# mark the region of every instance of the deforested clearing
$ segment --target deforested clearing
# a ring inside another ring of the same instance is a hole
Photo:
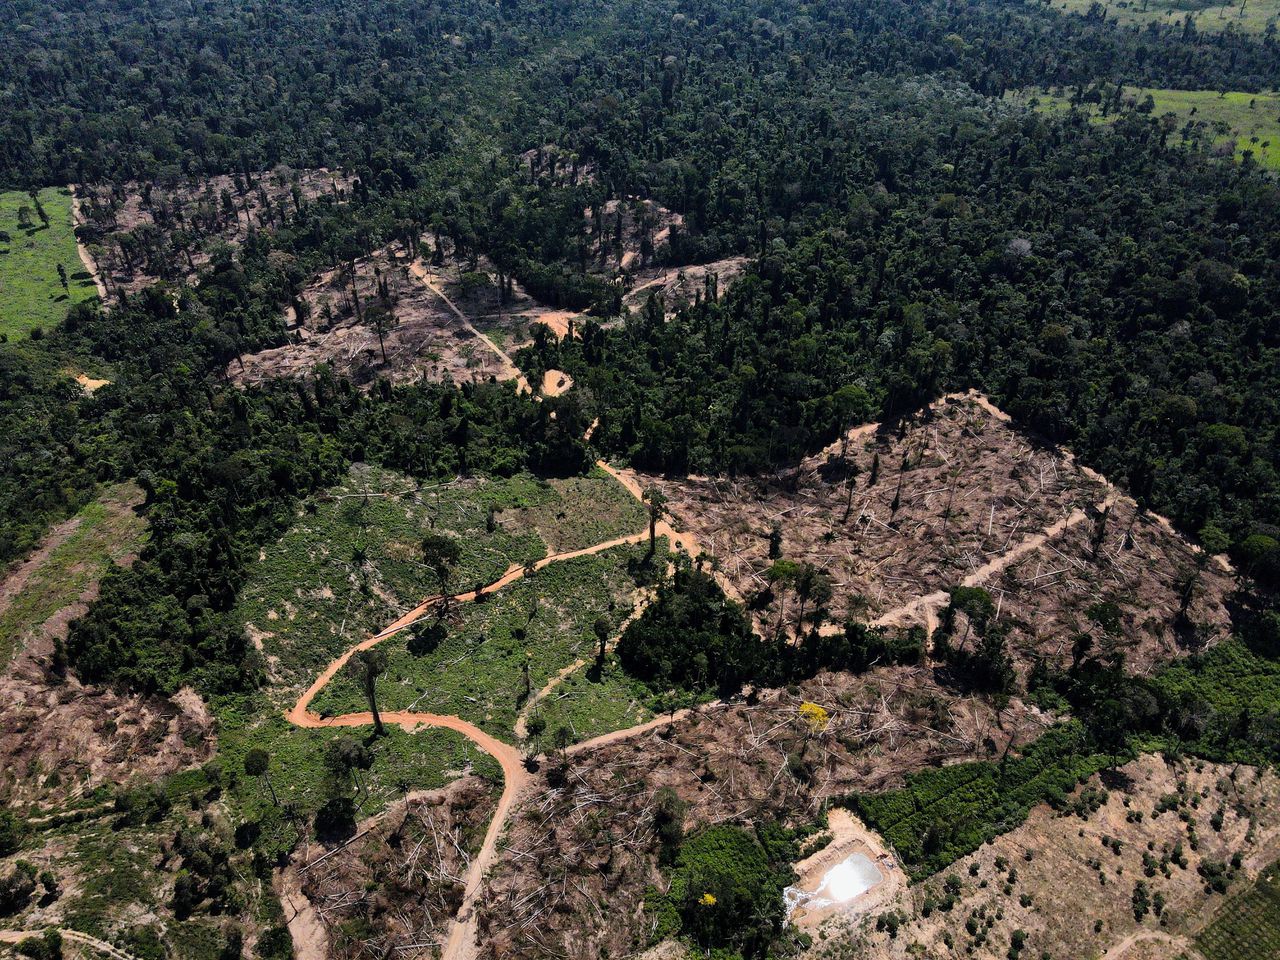
[[[1225,636],[1229,619],[1223,601],[1232,584],[1227,571],[1066,452],[1018,429],[983,397],[951,396],[898,423],[862,425],[792,470],[758,478],[645,478],[665,493],[675,527],[690,531],[710,556],[723,580],[754,609],[758,627],[774,631],[787,612],[770,576],[775,560],[810,564],[830,574],[834,590],[828,615],[838,623],[846,616],[891,626],[934,625],[952,587],[977,585],[992,593],[999,616],[1011,621],[1013,650],[1061,659],[1070,630],[1083,628],[1102,603],[1116,605],[1110,632],[1136,670],[1170,656],[1203,647]]]
[[[354,179],[343,173],[322,168],[295,170],[283,166],[265,172],[205,177],[162,177],[154,181],[79,185],[76,189],[82,223],[77,232],[101,270],[111,299],[141,290],[159,280],[178,281],[190,278],[210,264],[219,245],[232,248],[244,243],[255,230],[277,228],[307,204],[327,197],[329,202],[346,202]]]
[[[87,273],[77,252],[70,193],[66,188],[48,188],[30,193],[23,191],[0,191],[0,334],[15,339],[29,335],[34,330],[49,331],[62,321],[72,305],[91,299],[96,292],[92,276]]]
[[[1085,782],[1057,809],[1042,805],[1022,825],[922,884],[907,889],[879,915],[896,914],[902,919],[890,929],[873,916],[831,920],[810,955],[817,960],[841,960],[854,957],[886,960],[921,955],[947,955],[953,950],[992,960],[1007,957],[1012,940],[1019,939],[1027,956],[1084,957],[1146,939],[1160,942],[1159,957],[1194,956],[1193,937],[1222,909],[1227,893],[1237,892],[1280,854],[1280,784],[1272,770],[1145,756]],[[1111,956],[1130,958],[1141,955],[1118,949]]]
[[[711,824],[763,822],[810,823],[825,802],[857,790],[877,790],[899,785],[906,774],[932,764],[989,758],[1016,741],[1032,741],[1052,720],[1014,699],[999,716],[980,698],[959,696],[938,685],[930,671],[917,668],[878,669],[864,675],[822,674],[794,689],[769,692],[756,703],[711,706],[643,734],[571,752],[563,763],[549,752],[545,765],[548,773],[511,818],[506,848],[491,871],[478,919],[483,957],[497,957],[520,948],[587,958],[618,954],[645,937],[645,888],[663,883],[655,834],[655,796],[667,787],[685,804],[684,823],[688,835]],[[799,708],[808,701],[825,707],[831,722],[816,732]],[[594,922],[606,904],[613,920],[607,926]]]
[[[291,343],[239,358],[228,367],[228,374],[237,383],[252,384],[279,377],[306,377],[321,363],[356,384],[368,386],[378,376],[399,383],[424,380],[466,382],[504,376],[508,367],[438,293],[411,272],[412,261],[388,247],[324,273],[310,284],[287,310]]]

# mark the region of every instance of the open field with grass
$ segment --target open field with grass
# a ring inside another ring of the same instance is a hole
[[[536,704],[530,715],[530,741],[545,751],[556,745],[558,730],[567,730],[569,742],[580,742],[602,734],[647,722],[653,718],[652,695],[643,685],[626,674],[614,656],[606,657],[604,670],[597,670],[594,660],[569,675]]]
[[[380,709],[428,712],[459,716],[502,738],[510,739],[517,714],[529,693],[539,691],[557,672],[581,658],[590,658],[598,642],[592,628],[600,616],[616,625],[629,613],[635,587],[632,570],[643,566],[647,544],[619,547],[594,555],[554,563],[475,603],[457,604],[442,619],[428,618],[419,627],[390,638],[381,645],[388,655],[388,668],[378,687]],[[313,700],[312,708],[322,716],[366,710],[368,706],[356,682],[341,674]],[[527,663],[528,691],[524,680]]]
[[[96,297],[96,286],[80,260],[74,232],[70,192],[64,188],[47,188],[37,193],[38,206],[25,191],[0,192],[0,333],[12,338],[27,335],[37,327],[48,329],[61,322],[72,305]],[[64,290],[58,272],[59,264],[65,269],[68,285]],[[39,212],[42,208],[48,219],[47,225]]]
[[[1149,94],[1152,100],[1151,116],[1158,118],[1171,113],[1174,118],[1174,127],[1167,142],[1194,146],[1225,156],[1234,155],[1239,161],[1248,150],[1263,169],[1280,170],[1280,93],[1221,92],[1209,90],[1198,91],[1125,87],[1122,102],[1130,106],[1142,105]],[[1025,90],[1010,93],[1008,97],[1047,113],[1065,112],[1072,106],[1065,90]],[[1111,122],[1116,114],[1103,116],[1098,105],[1085,103],[1079,106],[1097,123]]]
[[[0,664],[6,663],[16,650],[43,628],[50,619],[79,600],[86,588],[95,583],[109,567],[136,552],[141,546],[145,532],[145,521],[133,511],[133,506],[141,502],[142,492],[132,484],[122,484],[107,489],[95,500],[82,508],[74,518],[58,527],[53,537],[0,586]]]
[[[458,543],[462,556],[445,584],[450,594],[490,583],[513,566],[529,564],[554,551],[562,551],[643,529],[643,513],[619,484],[600,470],[585,478],[545,481],[526,475],[499,481],[467,480],[423,489],[402,475],[358,465],[345,483],[310,502],[299,514],[298,521],[280,540],[263,551],[242,594],[241,613],[250,636],[266,656],[272,679],[284,683],[308,683],[325,664],[363,637],[378,630],[441,589],[439,581],[421,560],[420,543],[427,533],[445,533]]]
[[[1122,26],[1145,26],[1151,23],[1181,26],[1187,17],[1191,16],[1198,31],[1211,33],[1224,31],[1232,26],[1238,31],[1248,33],[1261,33],[1280,16],[1280,0],[1249,0],[1228,4],[1204,4],[1189,0],[1110,0],[1103,4],[1108,19]],[[1050,0],[1049,7],[1060,12],[1087,15],[1095,0]]]
[[[290,807],[309,814],[335,796],[352,798],[354,818],[358,821],[381,812],[389,802],[408,792],[441,788],[465,772],[472,772],[494,783],[502,783],[498,764],[459,734],[443,729],[425,729],[410,733],[396,726],[388,726],[385,737],[373,738],[371,729],[301,729],[288,723],[274,705],[259,700],[243,705],[225,705],[217,711],[221,722],[219,759],[228,785],[227,801],[240,819],[258,824],[282,853],[303,837],[296,824],[281,812]],[[371,765],[366,769],[335,768],[332,759],[334,744],[343,741],[364,745],[369,750]],[[272,759],[268,777],[261,780],[244,774],[244,757],[252,749],[264,749]]]

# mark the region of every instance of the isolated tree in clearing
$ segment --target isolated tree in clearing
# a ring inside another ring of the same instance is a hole
[[[347,665],[348,672],[361,686],[370,708],[375,728],[375,736],[381,736],[386,733],[376,704],[376,680],[386,669],[387,661],[385,652],[377,649],[369,649],[356,652]]]
[[[649,551],[651,556],[656,550],[656,525],[666,511],[667,497],[661,491],[654,487],[650,487],[645,490],[642,495],[644,501],[648,504],[649,518]]]
[[[278,800],[269,776],[270,757],[266,750],[259,748],[253,748],[246,753],[243,762],[245,773],[250,776],[258,778],[267,785],[272,798],[273,804],[278,806]]]

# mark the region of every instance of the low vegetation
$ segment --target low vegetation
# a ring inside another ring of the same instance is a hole
[[[410,710],[460,716],[497,735],[509,739],[521,706],[557,673],[577,660],[592,658],[599,642],[593,626],[601,616],[619,621],[628,614],[636,586],[634,576],[646,567],[647,545],[619,547],[599,554],[553,563],[478,601],[432,611],[416,626],[380,644],[387,654],[387,670],[378,684],[379,707],[386,710]],[[324,716],[368,709],[362,690],[348,677],[337,677],[313,700],[312,709]]]
[[[769,956],[776,940],[782,935],[786,920],[782,891],[795,877],[790,865],[799,847],[793,834],[773,824],[761,827],[758,835],[741,827],[722,825],[701,831],[675,843],[667,889],[648,906],[655,915],[654,938],[679,935],[703,951],[719,950],[750,960]],[[670,821],[682,816],[677,795],[669,792],[658,796],[659,815]],[[679,830],[680,824],[672,822],[672,829]]]
[[[62,322],[71,306],[95,297],[97,293],[94,281],[84,268],[77,249],[71,206],[71,193],[65,188],[48,188],[37,191],[0,191],[0,335],[15,339],[24,336],[40,336]]]
[[[860,817],[892,844],[914,880],[923,879],[1023,822],[1033,807],[1046,801],[1061,806],[1078,782],[1112,763],[1107,757],[1088,753],[1080,727],[1070,724],[1045,734],[1021,751],[1006,753],[999,761],[954,765],[909,775],[902,790],[852,797],[849,801]]]
[[[1280,19],[1280,4],[1275,0],[1240,0],[1236,2],[1217,4],[1209,0],[1115,0],[1102,4],[1092,0],[1048,0],[1048,5],[1054,9],[1081,15],[1091,20],[1105,18],[1121,26],[1145,27],[1150,24],[1159,24],[1182,30],[1189,21],[1195,31],[1211,34],[1229,30],[1259,34],[1264,33]]]
[[[1280,171],[1280,93],[1213,90],[1189,90],[1108,86],[1101,84],[1069,95],[1061,90],[1019,92],[1015,98],[1037,109],[1053,113],[1078,108],[1097,123],[1113,122],[1130,111],[1156,118],[1162,125],[1162,135],[1170,142],[1198,148],[1219,156],[1234,156],[1238,161],[1249,155],[1263,170]]]

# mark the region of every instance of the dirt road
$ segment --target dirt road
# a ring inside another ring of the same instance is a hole
[[[508,814],[532,783],[519,749],[498,739],[459,717],[408,711],[382,712],[383,721],[412,731],[424,726],[455,730],[498,761],[504,774],[504,788],[480,849],[465,874],[463,903],[448,933],[440,960],[470,960],[476,953],[476,903],[485,873],[495,857]],[[368,711],[323,718],[309,709],[311,702],[356,652],[371,648],[424,618],[444,597],[431,596],[376,634],[350,648],[328,665],[286,714],[288,721],[305,728],[368,726],[373,722]],[[575,550],[546,556],[530,566],[513,566],[486,587],[450,596],[451,602],[471,602],[482,594],[487,595],[553,563],[594,554],[619,546],[643,542],[649,537],[647,530]],[[1069,528],[1086,520],[1088,515],[1078,509],[974,570],[961,583],[971,586],[984,582],[1018,559]],[[568,748],[569,754],[579,754],[680,721],[694,711],[682,710],[632,727],[599,736]],[[931,631],[949,594],[940,591],[919,598],[881,617],[875,625],[896,623],[922,615]],[[674,549],[681,549],[696,557],[700,550],[691,534],[678,532],[663,520],[655,526],[656,535],[666,537]],[[601,460],[597,463],[638,500],[643,500],[643,486],[631,470],[617,468]],[[327,960],[312,930],[306,929],[296,940],[299,960]],[[420,262],[410,268],[470,327],[464,315],[428,280]],[[576,663],[563,670],[538,693],[540,699],[583,663]],[[1110,487],[1110,494],[1098,505],[1101,510],[1121,496]],[[527,709],[518,719],[516,735],[524,735]],[[858,429],[858,435],[866,435],[877,428],[874,424]],[[508,364],[511,359],[482,336]],[[712,710],[719,704],[711,703],[695,709]],[[991,405],[990,410],[999,417],[1005,415]],[[295,916],[302,918],[306,911],[295,909]],[[990,402],[979,396],[985,407]]]
[[[77,240],[77,249],[83,265],[94,281],[100,300],[105,310],[108,301],[108,291],[95,259],[85,246]],[[71,187],[71,205],[74,224],[78,226],[87,222],[81,207],[81,202],[76,186]]]
[[[463,960],[475,955],[475,904],[485,872],[497,853],[498,841],[512,807],[531,782],[519,750],[456,716],[410,711],[381,712],[383,723],[399,725],[411,732],[421,727],[447,728],[459,733],[497,760],[503,772],[504,787],[484,839],[465,876],[463,903],[445,941],[442,960]],[[319,693],[357,652],[373,647],[418,622],[444,599],[438,595],[428,598],[376,635],[368,637],[331,661],[285,715],[288,721],[304,729],[370,726],[374,720],[368,711],[323,718],[308,708]],[[511,566],[502,576],[486,586],[449,597],[451,602],[472,602],[481,594],[491,593],[553,563],[595,554],[623,545],[643,542],[649,537],[646,530],[583,548],[549,555],[528,566]],[[290,929],[296,921],[300,928],[295,942],[300,960],[326,960],[307,911],[295,904]],[[630,736],[680,717],[676,716],[618,732]],[[606,738],[598,738],[578,747],[598,746]],[[624,482],[623,486],[637,495],[636,490]],[[614,471],[601,462],[605,470]],[[606,735],[619,740],[619,735]]]
[[[1083,510],[1075,509],[1067,516],[1039,532],[1027,537],[1011,549],[993,558],[962,579],[961,586],[971,587],[984,583],[1020,558],[1044,545],[1047,541],[1086,520],[1088,516]],[[949,591],[941,590],[920,597],[883,615],[872,622],[871,626],[902,626],[911,621],[921,620],[928,633],[932,634],[939,624],[938,613],[948,603]],[[1119,494],[1112,494],[1095,506],[1099,513],[1114,504]]]
[[[438,296],[463,324],[465,328],[487,346],[503,362],[505,369],[505,379],[515,379],[519,391],[533,393],[532,389],[527,379],[507,353],[494,341],[475,327],[468,316],[464,314],[433,279],[421,260],[416,260],[408,267],[412,276]]]

